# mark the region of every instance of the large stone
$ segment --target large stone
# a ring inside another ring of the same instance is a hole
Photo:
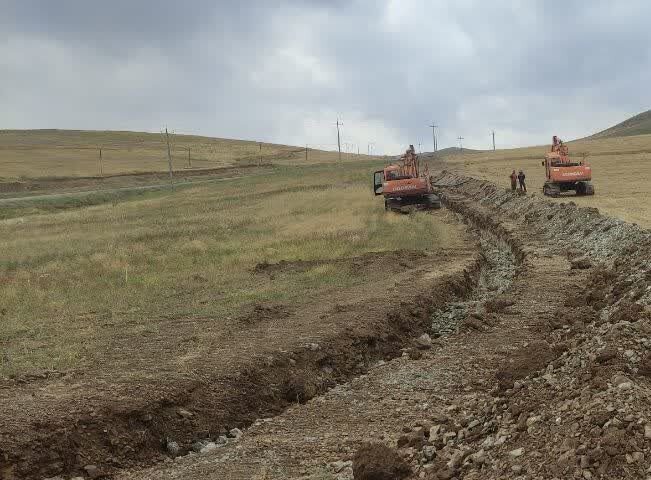
[[[426,333],[423,333],[416,341],[416,343],[419,349],[430,349],[432,345],[432,341],[430,336]]]
[[[422,451],[424,458],[428,461],[429,461],[433,460],[436,456],[436,449],[434,446],[428,445],[424,446]]]
[[[435,425],[430,428],[429,435],[429,439],[432,443],[433,442],[437,441],[440,436],[442,429],[442,425]]]
[[[177,412],[180,417],[186,419],[192,418],[193,414],[187,410],[183,409],[179,409]]]
[[[339,473],[343,470],[349,467],[352,467],[352,461],[343,461],[339,460],[341,461],[332,462],[330,465],[334,473]]]
[[[508,455],[512,458],[517,458],[523,455],[524,453],[524,448],[520,447],[522,448],[515,449],[508,452]]]
[[[626,389],[630,388],[632,385],[632,381],[624,375],[618,374],[614,376],[612,380],[613,384],[619,388]],[[623,387],[621,386],[624,385]]]
[[[204,454],[208,453],[218,448],[217,444],[213,442],[208,442],[200,449],[199,453]]]
[[[94,479],[99,478],[103,475],[99,468],[97,466],[93,465],[87,465],[83,468],[89,478]]]

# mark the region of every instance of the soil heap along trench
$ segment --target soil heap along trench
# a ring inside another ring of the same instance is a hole
[[[430,310],[433,342],[420,337],[396,359],[377,362],[371,370],[273,418],[261,418],[244,431],[203,446],[197,454],[186,455],[148,469],[121,472],[120,479],[352,479],[390,478],[489,479],[645,478],[651,468],[651,415],[650,232],[569,202],[559,205],[531,196],[522,196],[503,190],[490,183],[443,172],[434,181],[446,205],[478,230],[484,241],[484,269],[475,278],[500,278],[485,282],[468,298]]]

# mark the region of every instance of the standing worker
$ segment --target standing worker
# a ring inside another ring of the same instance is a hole
[[[525,193],[527,192],[525,180],[526,177],[523,171],[521,170],[520,170],[517,178],[518,178],[520,189],[522,191]]]
[[[518,177],[516,173],[515,168],[510,175],[509,178],[510,178],[511,186],[511,190],[514,191],[516,190]]]

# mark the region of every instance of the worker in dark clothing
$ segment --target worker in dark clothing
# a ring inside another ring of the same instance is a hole
[[[526,177],[523,171],[521,170],[520,170],[517,178],[518,178],[520,190],[524,192],[525,193],[527,192],[525,180]]]
[[[516,173],[515,168],[510,175],[509,178],[510,178],[511,186],[511,190],[514,191],[516,190],[518,177]]]

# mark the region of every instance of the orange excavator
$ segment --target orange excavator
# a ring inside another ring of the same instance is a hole
[[[594,187],[591,182],[592,176],[592,171],[590,166],[583,161],[577,162],[572,162],[569,157],[568,147],[557,136],[553,136],[552,144],[550,152],[546,153],[542,164],[545,168],[546,172],[546,180],[543,186],[543,193],[548,196],[557,197],[563,192],[574,190],[577,195],[594,195]]]
[[[434,194],[427,166],[421,169],[418,157],[412,144],[396,163],[389,165],[382,170],[374,172],[374,195],[384,195],[385,210],[406,213],[415,210],[437,209],[441,207],[440,198]]]

